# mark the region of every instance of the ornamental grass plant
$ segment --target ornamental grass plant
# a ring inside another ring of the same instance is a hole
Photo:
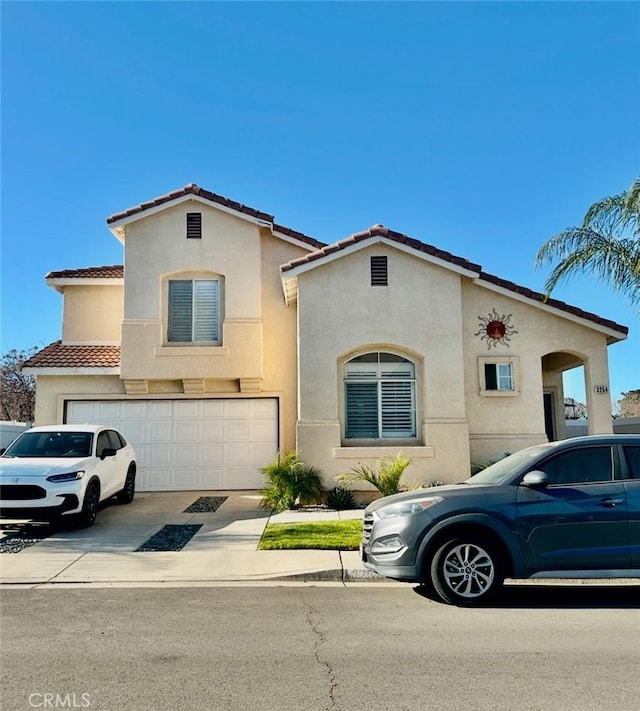
[[[325,494],[321,471],[314,467],[305,465],[300,459],[297,452],[293,451],[283,456],[278,455],[273,462],[263,469],[266,485],[262,492],[261,506],[279,512],[321,502]]]
[[[353,468],[348,472],[337,477],[337,481],[343,484],[352,484],[358,482],[366,482],[372,485],[384,496],[395,494],[408,489],[401,485],[400,480],[406,468],[411,464],[412,460],[399,452],[394,459],[380,458],[374,467],[361,464]]]

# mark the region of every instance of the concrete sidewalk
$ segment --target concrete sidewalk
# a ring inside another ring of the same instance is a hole
[[[195,492],[139,493],[132,504],[127,506],[110,505],[100,511],[94,527],[83,530],[61,530],[19,552],[0,555],[0,582],[4,584],[25,585],[95,583],[138,583],[262,581],[287,580],[291,581],[392,582],[365,569],[361,564],[357,552],[310,550],[258,551],[258,545],[267,523],[283,523],[295,521],[315,521],[362,517],[363,511],[295,511],[272,515],[260,507],[259,492]],[[136,552],[137,548],[167,524],[201,524],[201,528],[182,550],[175,552]],[[216,512],[184,513],[185,509],[201,496],[228,496]]]

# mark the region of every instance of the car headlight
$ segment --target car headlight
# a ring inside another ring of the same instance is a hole
[[[45,479],[50,482],[57,483],[73,481],[81,479],[84,477],[85,473],[82,469],[78,471],[65,473],[52,475]]]
[[[443,500],[443,498],[438,496],[435,496],[422,499],[398,503],[389,505],[376,510],[376,514],[382,519],[411,515],[422,512],[427,509]]]

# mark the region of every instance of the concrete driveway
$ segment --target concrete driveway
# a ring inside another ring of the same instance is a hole
[[[0,582],[19,584],[40,584],[74,582],[112,582],[220,581],[295,578],[322,580],[344,580],[347,568],[354,579],[379,578],[362,568],[357,552],[323,551],[257,551],[258,544],[268,521],[324,520],[362,517],[362,510],[339,512],[334,511],[288,512],[273,515],[260,507],[260,495],[258,491],[201,492],[166,492],[138,493],[130,505],[120,505],[110,502],[100,510],[94,526],[88,529],[61,528],[44,530],[45,537],[38,541],[40,526],[10,525],[3,521],[2,543],[18,532],[33,534],[34,538],[16,552],[0,555]],[[141,552],[137,550],[168,526],[198,527],[194,535],[178,550],[159,549]],[[227,497],[216,511],[192,513],[185,510],[202,497]]]

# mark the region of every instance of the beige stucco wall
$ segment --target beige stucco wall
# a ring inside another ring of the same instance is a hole
[[[381,456],[393,456],[400,450],[414,460],[405,475],[407,481],[453,480],[468,463],[468,442],[463,381],[462,315],[459,276],[451,271],[427,263],[401,251],[378,243],[298,275],[298,320],[300,352],[299,367],[300,417],[297,428],[298,447],[305,461],[323,469],[327,485],[334,485],[334,478],[359,463],[371,464]],[[417,420],[418,436],[415,441],[371,447],[352,447],[343,438],[343,366],[348,359],[365,351],[390,351],[411,359],[416,365]],[[370,286],[370,259],[371,255],[386,255],[388,259],[388,287]]]
[[[381,456],[393,456],[401,450],[414,460],[405,476],[407,481],[458,481],[469,473],[471,463],[483,463],[533,444],[545,441],[544,392],[553,396],[557,439],[564,436],[562,370],[583,362],[592,433],[612,431],[608,394],[595,394],[595,385],[608,386],[607,335],[564,316],[481,286],[468,277],[381,243],[318,265],[298,276],[299,382],[300,415],[297,427],[297,445],[305,461],[323,469],[327,485],[333,485],[335,476],[360,463],[373,464]],[[363,352],[375,350],[396,352],[415,362],[418,433],[417,441],[397,443],[387,440],[370,447],[354,446],[344,438],[343,365],[348,359]],[[486,358],[512,361],[515,381],[514,393],[481,392]],[[493,347],[477,333],[495,311],[509,325],[508,338]],[[388,256],[389,287],[370,287],[370,255]]]
[[[124,385],[117,375],[99,375],[91,376],[69,375],[37,375],[35,419],[36,426],[62,423],[64,414],[63,409],[63,397],[76,395],[83,396],[90,394],[100,396],[124,393]]]
[[[594,395],[594,385],[609,385],[605,335],[569,319],[478,285],[466,278],[463,282],[464,358],[465,386],[472,462],[485,462],[532,444],[546,441],[543,401],[543,392],[553,393],[555,402],[555,417],[558,439],[563,436],[563,414],[562,367],[565,362],[578,359],[584,362],[589,406],[591,432],[611,433],[611,419],[609,395]],[[480,388],[482,358],[497,357],[515,360],[516,395],[481,395]],[[494,310],[506,318],[513,333],[503,342],[489,348],[488,341],[475,334]],[[555,353],[571,354],[547,359],[550,363],[557,362],[558,370],[543,372],[542,357]]]
[[[124,379],[229,378],[262,378],[261,279],[261,257],[260,230],[257,225],[208,206],[198,201],[187,201],[145,217],[126,226],[125,247],[125,297],[122,342],[121,375]],[[223,324],[222,347],[171,346],[166,340],[167,300],[167,280],[179,276],[197,278],[220,277],[223,283]],[[186,212],[202,212],[202,239],[186,239]]]
[[[304,255],[309,249],[272,235],[271,230],[197,201],[187,201],[127,224],[125,238],[125,286],[102,285],[64,286],[63,340],[75,343],[122,343],[122,360],[120,376],[39,375],[37,383],[36,424],[48,424],[63,421],[61,394],[90,396],[133,393],[137,397],[171,394],[177,398],[240,393],[273,395],[279,397],[281,448],[283,452],[294,448],[297,410],[297,360],[296,311],[285,306],[279,270],[280,264]],[[194,278],[214,275],[223,278],[223,335],[221,347],[169,345],[166,341],[167,278],[180,275]],[[202,239],[185,239],[186,212],[202,212]]]
[[[62,340],[66,343],[120,343],[124,303],[123,285],[104,285],[92,284],[90,285],[65,285],[63,293],[63,313]]]

